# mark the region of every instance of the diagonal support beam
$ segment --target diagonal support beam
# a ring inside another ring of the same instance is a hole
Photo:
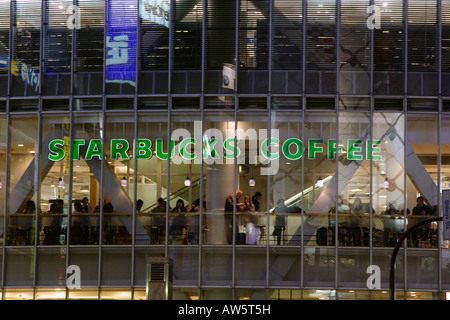
[[[398,134],[394,125],[390,125],[383,136],[379,140],[388,139],[390,151],[406,149],[406,172],[417,188],[427,199],[431,205],[437,204],[437,192],[432,192],[436,189],[436,185],[415,153],[410,143],[403,140]],[[337,194],[341,194],[343,190],[347,185],[361,165],[363,161],[346,161],[341,162],[338,166],[338,174],[333,177],[311,208],[310,213],[326,213],[332,208],[335,203]],[[269,276],[271,280],[278,281],[282,281],[286,276],[296,261],[296,257],[281,255],[275,259],[269,271]],[[307,216],[293,235],[292,239],[300,239],[303,228],[304,239],[304,243],[308,242],[315,233],[320,224],[319,219],[323,219],[323,216],[311,216]],[[391,152],[399,163],[403,164],[405,159],[403,152]],[[255,291],[251,299],[265,299],[265,293]],[[362,140],[367,138],[368,134],[368,129],[363,134]],[[287,244],[295,244],[294,240],[290,240]]]

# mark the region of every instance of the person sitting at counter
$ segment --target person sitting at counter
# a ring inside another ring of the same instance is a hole
[[[243,211],[251,212],[255,212],[256,211],[255,206],[252,202],[250,198],[250,196],[245,196],[244,199]]]
[[[64,201],[63,199],[58,199],[54,205],[50,210],[49,213],[63,213]]]
[[[83,213],[84,211],[81,203],[77,201],[74,204],[74,209],[73,213]]]
[[[36,206],[35,205],[34,201],[30,200],[29,199],[26,203],[26,205],[23,211],[24,214],[31,214],[35,213]]]
[[[346,204],[348,203],[341,198],[343,197],[339,197],[338,208],[338,213],[350,213],[350,207]]]
[[[395,208],[395,204],[394,202],[390,202],[389,205],[388,209],[383,212],[382,214],[385,215],[399,215],[400,213],[400,211],[399,210]]]
[[[163,198],[159,198],[157,201],[157,207],[156,207],[150,211],[153,213],[165,213],[166,211],[166,202]]]
[[[91,213],[91,207],[89,203],[89,201],[87,197],[84,197],[81,204],[82,208],[82,212],[87,213]]]
[[[260,203],[262,196],[261,192],[257,191],[252,197],[252,202],[255,207],[255,211],[259,212],[261,209]]]

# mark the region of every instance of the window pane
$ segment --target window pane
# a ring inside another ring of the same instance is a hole
[[[40,190],[40,208],[43,213],[39,218],[39,245],[65,245],[67,233],[67,215],[69,211],[69,164],[70,158],[68,146],[70,142],[70,121],[68,117],[43,117],[42,147],[44,148],[41,154],[40,163],[42,171]],[[59,140],[60,144],[56,145],[58,151],[63,150],[67,153],[64,158],[54,161],[49,159],[50,152],[49,147],[50,143]]]
[[[225,208],[226,199],[228,195],[233,195],[235,182],[234,163],[234,159],[213,159],[213,153],[207,158],[203,156],[204,162],[203,175],[206,176],[204,192],[204,197],[206,210],[203,210],[202,223],[202,236],[204,244],[228,245],[233,243],[233,209],[230,207]],[[222,112],[218,115],[213,113],[204,115],[203,135],[207,137],[207,142],[211,142],[213,137],[222,142],[230,136],[226,135],[235,128],[234,112]],[[234,133],[232,133],[230,138],[234,138]],[[220,142],[215,144],[219,146]]]
[[[198,244],[199,234],[199,219],[201,198],[200,195],[200,190],[203,183],[200,176],[201,162],[201,143],[195,135],[202,132],[201,119],[200,115],[196,113],[183,115],[175,113],[171,116],[172,120],[171,127],[172,135],[171,140],[175,141],[176,152],[170,164],[170,173],[169,196],[168,203],[170,212],[169,216],[168,227],[169,244]],[[195,139],[195,144],[183,144],[191,138]]]
[[[11,119],[10,126],[10,151],[9,156],[10,160],[9,185],[9,208],[8,227],[7,244],[19,246],[34,245],[35,241],[35,216],[38,208],[36,196],[36,191],[39,185],[36,172],[37,168],[38,156],[37,152],[38,144],[36,137],[38,137],[38,123],[36,118],[27,118],[17,117]]]
[[[324,2],[319,0],[308,1],[307,8],[306,37],[306,66],[307,70],[306,75],[307,79],[306,88],[307,93],[335,93],[336,89],[336,81],[335,77],[336,73],[336,6],[335,1],[330,1]]]
[[[71,85],[70,77],[71,67],[72,39],[72,24],[68,24],[68,20],[71,18],[74,8],[72,0],[64,0],[60,1],[50,1],[46,2],[46,9],[47,22],[45,30],[44,42],[43,75],[44,80],[43,91],[43,95],[69,95],[71,91],[70,85]]]
[[[425,95],[423,96],[437,95],[437,67],[438,69],[437,44],[438,27],[437,16],[437,0],[424,1],[418,0],[410,0],[408,3],[408,93],[412,95]]]
[[[408,218],[408,228],[414,224],[433,215],[437,215],[438,195],[437,183],[438,179],[437,173],[438,147],[438,142],[437,131],[438,126],[437,117],[433,115],[409,114],[407,121],[407,135],[408,139],[406,145],[407,151],[406,166],[408,177],[407,183],[408,205],[411,214]],[[412,233],[408,244],[413,247],[437,247],[436,239],[437,235],[435,228],[435,224],[427,224]]]
[[[162,142],[162,150],[163,154],[167,154],[168,139],[167,136],[167,114],[156,114],[148,115],[144,114],[139,116],[137,138],[138,140],[136,148],[143,148],[142,155],[137,161],[137,192],[136,197],[137,201],[141,200],[142,204],[141,208],[137,207],[137,221],[136,244],[149,244],[156,245],[165,243],[166,219],[166,209],[163,203],[167,196],[167,160],[163,160],[161,156],[158,152],[159,143]],[[146,154],[145,146],[150,149],[150,153]],[[146,231],[138,231],[142,227]],[[158,199],[164,200],[158,202]]]
[[[172,88],[174,93],[182,93],[186,94],[193,93],[198,93],[201,89],[201,67],[202,45],[202,21],[203,9],[201,1],[191,0],[174,3],[174,17],[172,34],[173,38],[173,75]]]
[[[236,1],[207,0],[206,25],[206,51],[205,92],[210,93],[232,93],[234,89],[234,80],[235,76],[234,71],[235,62],[236,32]],[[226,79],[227,72],[232,72]]]
[[[371,91],[369,70],[370,72],[370,30],[367,26],[366,22],[367,18],[366,10],[370,4],[370,0],[342,0],[340,11],[340,43],[339,92],[342,94],[369,94]]]
[[[374,209],[377,215],[373,216],[373,226],[379,230],[383,230],[382,237],[382,245],[386,247],[393,247],[396,243],[405,229],[405,200],[404,196],[405,184],[405,162],[404,158],[405,146],[403,143],[405,134],[404,125],[404,115],[399,113],[375,113],[373,120],[373,145],[372,176],[372,199]],[[381,243],[380,234],[378,233],[373,236],[373,246],[380,246]],[[377,156],[380,157],[378,161]]]
[[[134,116],[122,114],[111,115],[106,116],[105,137],[105,144],[104,149],[106,161],[104,161],[103,182],[104,201],[103,212],[103,230],[104,244],[113,244],[120,245],[131,244],[133,233],[133,221],[132,217],[133,207],[134,185],[133,155],[134,149]]]
[[[380,28],[373,29],[374,43],[373,47],[374,55],[373,53],[374,62],[373,66],[374,70],[374,93],[381,95],[399,95],[404,93],[404,78],[403,74],[404,70],[404,35],[403,0],[392,0],[388,2],[381,0],[375,0],[374,3],[380,10]]]
[[[303,1],[281,0],[275,0],[273,12],[272,49],[272,93],[302,93],[302,67],[303,33],[298,31],[302,30],[303,16]]]
[[[105,3],[101,0],[78,0],[79,26],[75,31],[76,37],[74,52],[74,67],[75,71],[74,80],[74,92],[77,94],[101,94],[103,87],[103,71],[104,39],[104,21]]]
[[[239,57],[240,71],[238,77],[238,85],[240,93],[263,93],[268,91],[268,75],[269,35],[269,0],[253,1],[241,0],[240,4],[239,21]]]
[[[160,6],[156,9],[162,11],[161,15],[154,15],[154,1],[150,0],[140,0],[139,5],[140,11],[139,15],[140,31],[140,50],[139,54],[140,58],[139,89],[139,93],[167,93],[168,87],[169,39],[169,25],[170,5],[168,0],[164,1],[160,1]]]
[[[78,146],[72,150],[79,150],[79,154],[72,154],[73,167],[72,180],[72,195],[73,203],[83,200],[87,197],[87,208],[80,211],[75,209],[72,204],[72,213],[70,227],[71,227],[70,234],[71,234],[70,243],[81,245],[94,245],[98,244],[99,234],[100,196],[102,191],[101,176],[101,169],[102,161],[96,156],[92,156],[92,159],[86,161],[86,155],[90,141],[101,141],[101,134],[103,134],[103,124],[102,117],[98,114],[95,113],[91,114],[76,114],[73,118],[73,136],[72,143]]]

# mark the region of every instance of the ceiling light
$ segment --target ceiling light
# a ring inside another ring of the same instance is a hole
[[[251,177],[249,181],[249,185],[250,187],[254,187],[256,183],[253,177]]]
[[[191,185],[191,181],[188,176],[187,176],[184,182],[185,187],[186,186],[190,186]]]

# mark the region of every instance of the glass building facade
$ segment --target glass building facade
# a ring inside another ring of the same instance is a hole
[[[442,215],[442,190],[450,189],[450,63],[450,1],[446,0],[81,0],[0,0],[0,289],[2,299],[145,299],[147,257],[170,257],[173,262],[173,299],[389,299],[389,257],[402,232],[421,219]],[[397,297],[408,299],[445,299],[450,287],[450,243],[442,238],[443,224],[433,222],[414,233],[403,243],[397,259],[396,278]],[[67,288],[67,267],[75,265],[81,269],[81,289]],[[380,286],[370,287],[368,266],[379,266]],[[415,208],[421,197],[426,204],[419,212]]]

